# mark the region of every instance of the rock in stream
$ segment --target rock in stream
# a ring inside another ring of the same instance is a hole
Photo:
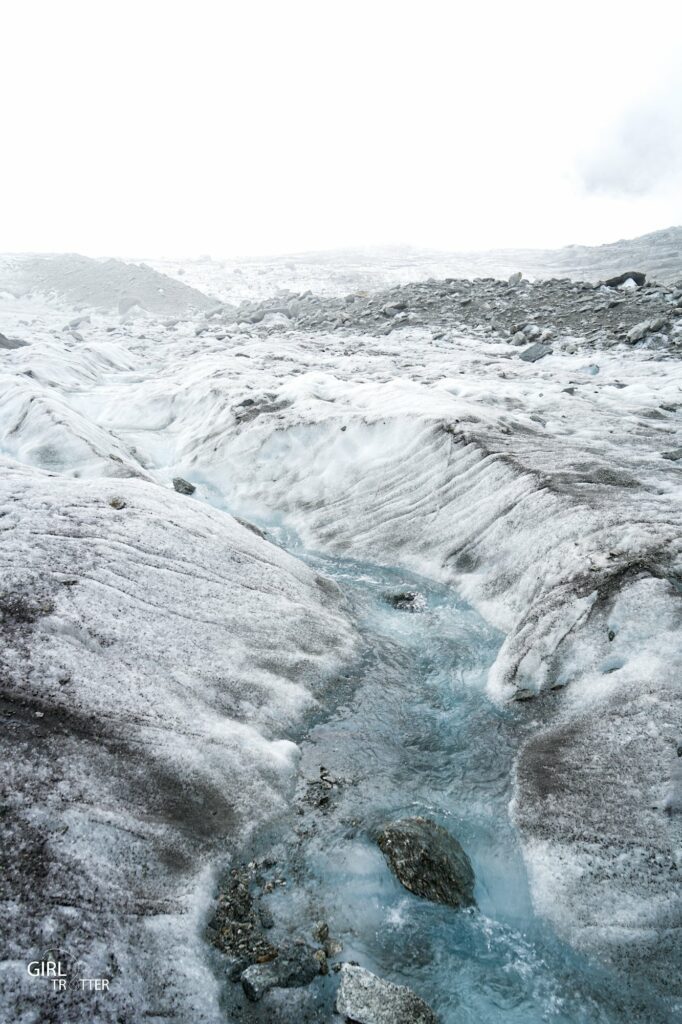
[[[418,896],[457,908],[476,905],[473,894],[475,877],[469,858],[456,838],[440,825],[424,817],[415,817],[401,820],[385,826],[377,836],[377,843],[386,857],[391,869],[403,886]]]
[[[378,977],[362,967],[349,964],[344,964],[341,970],[341,979],[336,1002],[336,1010],[345,1020],[361,1024],[438,1024],[438,1019],[429,1006],[408,987],[396,985]]]

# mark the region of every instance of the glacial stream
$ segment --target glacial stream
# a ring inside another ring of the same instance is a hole
[[[313,944],[316,926],[323,922],[339,952],[329,958],[329,974],[303,988],[273,989],[261,1003],[248,1003],[238,982],[227,987],[227,1019],[275,1023],[334,1022],[335,963],[352,960],[386,979],[409,986],[430,1004],[443,1024],[620,1024],[624,1020],[667,1020],[653,995],[629,996],[613,974],[578,955],[534,915],[517,835],[509,819],[513,758],[536,713],[526,706],[495,707],[485,695],[486,677],[502,638],[450,588],[398,569],[302,551],[291,531],[267,524],[268,536],[336,583],[348,597],[365,643],[361,662],[334,683],[296,738],[302,752],[298,787],[288,816],[259,834],[242,856],[260,863],[269,881],[259,899],[270,921],[267,936],[275,944],[300,939]],[[394,877],[371,834],[388,821],[417,814],[432,818],[456,835],[471,859],[476,875],[476,909],[456,911],[410,894]],[[404,592],[416,593],[415,610],[396,609],[386,597]]]

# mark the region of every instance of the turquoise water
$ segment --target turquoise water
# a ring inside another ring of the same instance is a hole
[[[335,580],[348,599],[364,641],[361,662],[331,684],[297,740],[302,750],[301,780],[290,818],[259,839],[255,855],[272,854],[285,881],[266,899],[276,923],[269,937],[278,942],[298,937],[311,942],[314,922],[326,921],[331,936],[344,945],[336,960],[354,960],[387,979],[410,986],[435,1009],[443,1024],[614,1024],[626,1021],[667,1022],[673,1019],[650,992],[629,992],[623,980],[577,955],[534,915],[516,833],[509,820],[510,778],[514,756],[526,730],[532,728],[527,709],[494,707],[485,694],[486,677],[502,639],[452,589],[404,571],[301,551],[292,533],[269,526],[270,535],[318,571]],[[396,881],[371,836],[376,825],[417,813],[435,819],[458,836],[475,869],[477,910],[459,911],[436,905],[411,894]],[[335,974],[303,990],[276,990],[263,1005],[243,1007],[235,1019],[280,1022],[332,1020]],[[395,610],[384,595],[407,590],[419,593],[423,609],[413,612]],[[321,766],[338,782],[323,809],[312,805]]]

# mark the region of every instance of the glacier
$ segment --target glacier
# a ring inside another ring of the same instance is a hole
[[[116,973],[118,999],[98,1002],[100,1018],[221,1020],[220,985],[201,937],[218,875],[255,827],[282,814],[298,771],[298,727],[313,707],[322,712],[338,675],[358,655],[358,628],[341,586],[248,527],[250,523],[284,522],[307,551],[397,567],[456,590],[503,638],[486,678],[490,707],[513,707],[524,724],[512,771],[510,815],[518,834],[534,909],[575,950],[656,991],[673,1019],[681,1004],[680,963],[682,835],[680,591],[682,560],[678,295],[672,287],[630,293],[565,283],[580,302],[615,303],[620,333],[553,332],[541,361],[524,361],[511,333],[494,324],[465,324],[460,293],[428,280],[422,287],[431,315],[410,319],[416,292],[390,284],[364,326],[315,298],[326,322],[306,324],[312,298],[284,293],[226,307],[192,264],[192,288],[159,285],[160,270],[79,263],[76,293],[73,261],[49,266],[23,265],[21,288],[0,282],[0,332],[27,344],[0,352],[2,595],[5,817],[3,1000],[18,1020],[46,1019],[52,1002],[21,972],[25,950],[62,936],[89,951],[94,969]],[[672,311],[634,346],[624,336],[653,303]],[[168,955],[177,967],[160,997],[157,964]],[[497,318],[497,285],[474,283]],[[174,493],[171,480],[179,475],[197,486],[192,498]],[[373,279],[356,291],[371,304]]]

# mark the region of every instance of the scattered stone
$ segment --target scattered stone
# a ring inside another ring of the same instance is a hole
[[[323,810],[327,810],[331,805],[331,799],[333,794],[338,790],[339,784],[339,780],[335,779],[325,767],[321,765],[319,779],[307,782],[305,798],[306,802]]]
[[[245,968],[251,965],[266,963],[277,957],[279,951],[263,934],[263,923],[262,912],[267,909],[261,906],[257,910],[251,891],[254,873],[254,867],[244,865],[232,869],[222,885],[215,911],[207,930],[210,940],[215,947],[230,958],[228,972],[234,981],[238,981]]]
[[[243,519],[239,517],[235,517],[236,521],[240,523],[244,527],[262,539],[266,539],[267,537],[266,531],[263,530],[247,520]]]
[[[641,340],[648,334],[658,332],[666,328],[667,320],[663,317],[643,321],[637,324],[628,331],[626,335],[627,340],[631,343],[635,343]]]
[[[520,354],[521,359],[528,362],[536,362],[552,352],[551,346],[544,344],[540,342],[536,342]]]
[[[336,1002],[336,1010],[347,1021],[351,1021],[357,1024],[438,1024],[438,1019],[429,1006],[408,987],[395,984],[380,978],[362,967],[345,964],[341,966],[341,977]]]
[[[0,349],[11,350],[17,349],[22,347],[26,347],[28,343],[19,339],[9,339],[0,332]]]
[[[261,927],[266,930],[273,928],[275,923],[274,917],[271,911],[265,906],[261,905],[258,911],[258,915]]]
[[[392,594],[388,593],[384,595],[384,601],[397,610],[412,612],[422,611],[426,606],[426,601],[423,595],[418,592],[405,591]]]
[[[662,453],[662,458],[672,461],[679,461],[682,457],[682,447],[665,452]]]
[[[195,485],[194,485],[182,478],[178,477],[173,479],[173,486],[176,492],[185,495],[192,495],[196,489]]]
[[[475,878],[469,858],[456,838],[444,828],[431,820],[420,816],[401,820],[385,826],[377,836],[377,843],[386,857],[391,869],[398,879],[408,890],[421,897],[457,908],[476,905],[473,894]]]
[[[629,280],[632,280],[638,287],[642,287],[646,281],[646,274],[639,272],[632,271],[630,272],[626,272],[609,279],[604,282],[605,285],[612,288],[619,287],[624,284]]]
[[[126,507],[126,503],[120,496],[115,496],[110,499],[109,503],[111,507],[117,510],[121,510]]]
[[[260,1000],[266,992],[275,987],[289,988],[305,986],[314,980],[321,972],[321,965],[314,949],[306,944],[294,944],[281,950],[276,958],[267,963],[259,963],[249,966],[241,975],[241,982],[247,998],[254,1002]]]

